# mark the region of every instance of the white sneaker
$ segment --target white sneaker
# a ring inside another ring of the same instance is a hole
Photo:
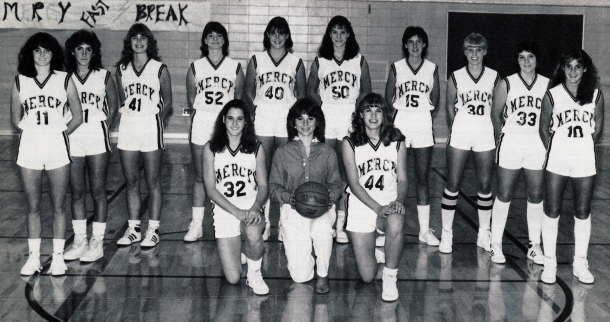
[[[67,267],[65,264],[62,253],[56,253],[52,255],[52,262],[50,268],[50,272],[52,276],[60,276],[65,275],[66,269],[67,271]]]
[[[377,247],[384,247],[385,245],[386,236],[385,234],[381,234],[376,238],[375,245]]]
[[[30,276],[38,272],[42,269],[40,262],[40,254],[38,253],[29,252],[29,257],[27,261],[20,271],[20,274],[26,276]]]
[[[502,251],[502,244],[500,243],[492,243],[491,246],[491,261],[497,264],[503,264],[507,261]]]
[[[336,224],[336,237],[335,239],[337,243],[344,244],[349,243],[349,239],[347,234],[345,230],[344,231],[345,218],[338,218]]]
[[[384,264],[385,262],[385,253],[379,248],[375,248],[375,258],[377,263],[380,264]]]
[[[483,248],[486,252],[491,252],[491,231],[488,229],[484,230],[479,230],[477,241],[477,246]]]
[[[528,250],[527,254],[527,258],[531,260],[535,263],[539,265],[544,265],[545,261],[545,257],[542,250],[540,246],[540,244],[532,244],[532,245]]]
[[[183,239],[186,242],[193,242],[202,237],[203,236],[202,227],[202,222],[195,221],[191,221],[190,225],[189,223],[188,231],[185,235]]]
[[[64,252],[63,256],[64,260],[69,261],[75,260],[80,258],[88,249],[88,241],[85,235],[75,235],[74,239],[74,243],[72,245],[71,249],[65,252]]]
[[[544,270],[543,271],[541,275],[541,281],[547,284],[552,284],[556,282],[557,263],[556,258],[552,258],[545,256]]]
[[[265,295],[269,293],[269,289],[267,285],[264,281],[260,269],[253,271],[249,270],[247,275],[247,282],[246,282],[249,287],[252,288],[253,292],[258,295]]]
[[[262,237],[263,241],[267,241],[269,239],[271,230],[270,223],[271,222],[266,222],[265,224],[265,228],[263,232]]]
[[[448,254],[452,252],[452,229],[448,230],[443,229],[439,246],[439,252],[443,253]]]
[[[159,242],[158,228],[151,228],[149,227],[145,235],[145,238],[142,240],[141,247],[152,247],[156,246]]]
[[[573,265],[573,275],[578,278],[581,283],[590,284],[594,282],[594,277],[590,271],[589,268],[588,262],[586,257],[576,257],[575,255]]]
[[[96,237],[92,237],[90,241],[88,250],[80,257],[80,261],[83,262],[93,262],[103,257],[103,241]],[[64,254],[64,258],[65,260],[65,256]]]
[[[131,243],[140,242],[141,240],[141,229],[138,225],[134,227],[128,227],[128,228],[125,232],[124,236],[117,241],[118,246],[125,246],[133,244]]]
[[[399,295],[397,287],[397,276],[391,276],[388,274],[384,273],[382,277],[382,284],[383,288],[382,293],[382,300],[390,302],[398,299]]]
[[[419,234],[418,239],[419,237],[419,241],[425,243],[430,246],[439,246],[440,242],[433,234],[434,230],[430,229],[423,234]]]

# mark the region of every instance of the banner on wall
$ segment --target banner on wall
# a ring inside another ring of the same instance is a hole
[[[186,1],[166,1],[152,0],[148,1],[136,0],[91,0],[35,1],[30,0],[18,1],[3,1],[0,10],[0,28],[8,28],[65,29],[95,29],[128,30],[133,23],[144,23],[152,30],[162,31],[201,32],[204,26],[210,19],[210,2]]]

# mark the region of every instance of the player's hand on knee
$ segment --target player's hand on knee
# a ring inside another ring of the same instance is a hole
[[[393,208],[393,213],[395,213],[401,215],[405,215],[406,211],[403,204],[401,202],[397,201],[394,201],[390,203],[389,206]]]
[[[246,221],[245,221],[247,225],[258,225],[261,221],[262,219],[261,212],[256,209],[248,209],[247,212]]]

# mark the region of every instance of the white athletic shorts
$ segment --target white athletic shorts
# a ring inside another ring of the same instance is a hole
[[[255,132],[257,136],[287,138],[288,136],[286,124],[287,124],[287,118],[290,107],[276,104],[271,104],[267,105],[260,105],[255,108]]]
[[[347,193],[347,221],[346,230],[354,232],[365,233],[373,232],[378,228],[376,226],[378,215],[358,198],[357,196],[351,193]],[[382,202],[379,204],[386,205],[390,203],[389,201],[385,203]]]
[[[21,167],[34,170],[51,170],[59,168],[71,163],[68,135],[61,131],[37,131],[25,130],[20,135],[18,153],[16,163]]]
[[[340,140],[351,132],[352,124],[352,115],[355,111],[355,106],[350,104],[336,104],[332,105],[322,103],[322,110],[324,114],[326,123],[325,136],[326,139],[336,139]]]
[[[578,138],[552,137],[547,154],[544,169],[559,175],[571,177],[588,177],[596,174],[595,153],[592,137],[588,137]]]
[[[108,126],[106,121],[98,121],[100,122],[82,123],[74,132],[69,135],[70,141],[70,152],[73,157],[83,157],[101,154],[107,152],[111,152],[111,147]]]
[[[195,110],[192,120],[191,129],[189,134],[191,143],[199,145],[204,145],[210,140],[214,130],[215,123],[218,113],[211,112],[202,110]]]
[[[496,151],[496,163],[502,168],[512,170],[517,170],[522,168],[530,170],[542,170],[545,158],[546,151],[538,133],[528,135],[509,133],[508,134],[502,133]]]
[[[156,114],[136,117],[123,114],[122,113],[119,128],[117,148],[122,150],[131,151],[150,152],[165,148],[164,147],[163,130],[163,123],[158,113]]]
[[[214,204],[213,213],[215,236],[217,238],[230,238],[242,235],[241,234],[241,226],[242,222],[233,215],[223,209],[219,206]]]
[[[431,113],[429,111],[417,112],[412,113],[401,111],[397,111],[394,118],[394,126],[400,130],[405,137],[405,146],[409,148],[422,148],[434,146],[434,140]]]
[[[463,150],[471,150],[475,152],[483,152],[492,150],[496,147],[493,128],[490,121],[490,126],[481,126],[477,124],[455,124],[458,122],[454,122],[448,143],[452,147]]]

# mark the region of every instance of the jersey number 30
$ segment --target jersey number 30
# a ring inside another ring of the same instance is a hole
[[[367,180],[364,185],[364,188],[371,190],[374,188],[378,188],[379,190],[383,191],[384,187],[384,175],[382,175],[378,178],[376,182],[375,183],[374,176],[375,175],[371,175]]]

